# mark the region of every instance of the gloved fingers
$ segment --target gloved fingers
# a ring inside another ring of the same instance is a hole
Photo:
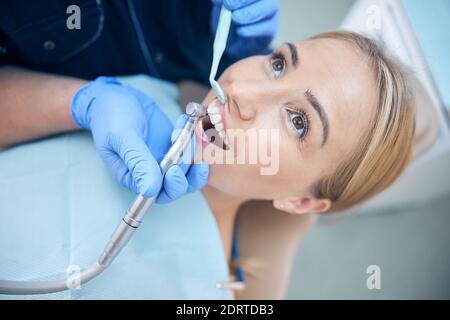
[[[111,139],[110,145],[123,162],[128,171],[123,177],[125,183],[127,183],[130,189],[136,191],[145,197],[150,197],[154,195],[159,191],[161,186],[162,176],[160,168],[142,137],[135,133],[128,133],[127,135],[121,136],[116,136]]]
[[[175,123],[174,128],[171,135],[171,142],[174,143],[174,142],[177,138],[181,132],[181,130],[184,126],[186,123],[188,119],[188,116],[185,114],[181,114],[177,119]]]
[[[188,182],[182,169],[177,165],[172,165],[167,171],[164,178],[163,184],[163,188],[161,192],[156,201],[157,203],[162,204],[170,202],[175,200],[179,198],[184,194],[185,194],[188,189]]]
[[[131,172],[127,168],[122,160],[114,150],[109,149],[107,150],[102,150],[100,153],[104,162],[105,162],[109,171],[114,178],[123,186],[135,193],[138,194],[139,192],[134,184],[132,180]]]
[[[232,12],[232,18],[233,22],[239,25],[247,25],[255,23],[274,16],[278,11],[278,0],[267,0],[265,1],[257,1],[250,4],[244,7],[237,9]]]
[[[195,150],[195,136],[193,135],[187,148],[181,157],[179,165],[172,165],[168,170],[165,175],[163,183],[163,188],[156,202],[161,204],[173,201],[179,198],[187,192],[195,191],[202,187],[206,183],[209,171],[208,166],[204,164],[192,165],[192,161]],[[187,115],[184,114],[179,116],[175,124],[171,137],[172,144],[175,142],[188,119]]]
[[[197,164],[192,164],[186,176],[189,185],[187,191],[188,192],[193,192],[198,190],[202,188],[206,183],[208,178],[209,172],[209,166],[205,163],[195,163]]]
[[[154,101],[147,95],[137,89],[130,86],[124,86],[131,94],[137,98],[139,102],[144,108],[146,112],[150,112],[150,114],[153,110],[153,108],[157,107],[157,105],[155,101]]]
[[[237,35],[244,37],[253,37],[257,36],[258,37],[265,36],[272,37],[275,35],[278,24],[278,12],[272,17],[252,24],[239,26],[237,29]]]
[[[213,0],[214,3],[219,4],[223,4],[228,10],[233,11],[238,9],[243,8],[252,4],[259,1],[260,2],[264,2],[267,0],[228,0],[218,1],[221,3],[215,3],[218,2]]]

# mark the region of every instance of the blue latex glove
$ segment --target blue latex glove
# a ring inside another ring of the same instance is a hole
[[[211,0],[214,4],[211,16],[211,29],[214,33],[217,27],[220,10],[222,4],[232,12],[232,24],[229,35],[229,38],[226,50],[229,54],[237,58],[242,58],[253,55],[266,54],[271,51],[269,46],[276,34],[278,28],[279,16],[279,0]]]
[[[135,193],[148,197],[155,195],[163,183],[163,188],[156,202],[161,203],[169,202],[178,198],[188,191],[196,191],[205,184],[208,174],[208,166],[199,164],[194,166],[184,165],[183,169],[177,165],[171,166],[167,172],[163,181],[159,163],[171,145],[171,139],[172,125],[153,100],[139,91],[130,87],[122,85],[113,78],[101,77],[80,89],[75,95],[71,104],[71,115],[76,124],[81,128],[91,131],[97,149],[108,169],[118,182]]]
[[[209,173],[209,166],[204,163],[191,164],[194,156],[195,146],[196,140],[194,134],[187,149],[183,154],[178,165],[174,165],[170,166],[165,175],[163,183],[163,188],[156,202],[160,204],[167,203],[177,199],[183,194],[197,191],[205,185],[207,181]],[[181,130],[188,119],[187,114],[183,114],[178,117],[171,135],[171,142],[174,143]]]

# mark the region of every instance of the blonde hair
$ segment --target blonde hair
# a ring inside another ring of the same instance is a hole
[[[386,56],[374,41],[357,33],[345,31],[333,31],[319,34],[309,39],[334,39],[346,41],[354,46],[367,56],[369,65],[373,67],[377,93],[376,107],[375,114],[366,133],[362,137],[358,148],[338,166],[337,170],[330,176],[322,179],[312,187],[315,197],[332,200],[331,211],[337,211],[344,210],[362,202],[385,189],[395,181],[403,171],[407,165],[411,156],[414,133],[414,114],[412,97],[409,91],[405,72],[401,64],[393,59]]]

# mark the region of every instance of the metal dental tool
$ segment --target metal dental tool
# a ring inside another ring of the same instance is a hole
[[[102,273],[111,263],[128,241],[134,232],[139,226],[148,210],[155,201],[158,194],[150,198],[145,198],[140,194],[127,211],[121,222],[111,237],[102,254],[96,263],[87,269],[83,270],[79,274],[62,279],[53,281],[12,281],[0,280],[0,294],[43,294],[57,292],[75,288],[87,282]],[[182,155],[186,150],[189,145],[195,129],[200,120],[206,115],[206,109],[202,104],[191,102],[186,105],[186,113],[189,117],[177,138],[159,165],[163,176],[171,165],[179,163]]]

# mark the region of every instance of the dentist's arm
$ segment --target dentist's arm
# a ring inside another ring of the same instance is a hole
[[[123,85],[111,78],[101,77],[91,82],[10,68],[2,68],[0,72],[0,146],[5,147],[29,140],[79,128],[91,131],[95,145],[107,168],[118,182],[135,193],[148,197],[155,195],[163,184],[163,189],[156,202],[160,203],[175,200],[188,191],[196,191],[206,183],[208,175],[208,165],[174,166],[169,168],[163,181],[160,169],[158,164],[171,145],[172,125],[152,99],[139,91]]]
[[[35,72],[10,66],[0,68],[0,150],[8,147],[23,142],[66,131],[78,129],[70,114],[70,102],[75,92],[85,85],[86,81],[73,78],[58,76]]]

